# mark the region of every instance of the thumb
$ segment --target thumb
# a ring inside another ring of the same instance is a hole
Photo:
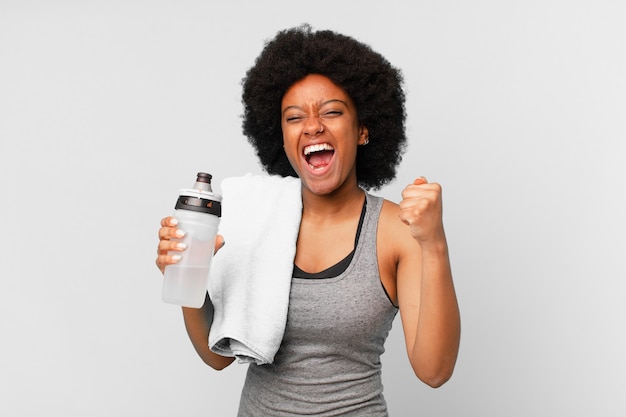
[[[424,177],[422,176],[414,180],[413,185],[420,185],[428,183],[427,179]]]
[[[225,241],[222,235],[217,235],[215,241],[215,243],[214,254],[218,252],[225,244]]]

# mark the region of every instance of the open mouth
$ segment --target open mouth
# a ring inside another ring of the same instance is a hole
[[[326,143],[318,143],[320,144],[309,145],[304,148],[304,156],[310,168],[317,170],[322,169],[330,164],[334,154],[334,148],[330,144]]]

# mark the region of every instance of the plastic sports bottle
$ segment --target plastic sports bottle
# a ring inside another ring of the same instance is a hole
[[[179,221],[177,227],[186,233],[182,239],[175,238],[171,240],[182,242],[188,246],[181,252],[170,251],[169,255],[181,255],[181,260],[175,264],[167,265],[164,271],[162,298],[164,302],[187,307],[200,308],[204,304],[207,288],[207,283],[211,262],[213,257],[215,240],[221,215],[221,196],[212,192],[211,184],[212,175],[199,171],[193,189],[180,189],[173,216]]]

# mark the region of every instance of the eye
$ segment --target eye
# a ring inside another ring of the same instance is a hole
[[[289,115],[285,117],[285,121],[288,122],[296,122],[302,119],[302,116],[300,115]]]
[[[325,111],[323,114],[324,117],[337,117],[342,115],[343,113],[342,111],[338,110],[327,110],[329,111]]]

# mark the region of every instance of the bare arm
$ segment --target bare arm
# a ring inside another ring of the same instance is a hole
[[[434,388],[444,384],[452,375],[458,354],[460,339],[460,315],[451,272],[447,243],[441,218],[441,187],[437,184],[428,184],[425,179],[418,179],[403,192],[403,199],[400,205],[400,218],[409,228],[411,239],[407,239],[400,248],[397,273],[397,287],[398,299],[409,359],[416,375],[423,381]]]
[[[202,360],[208,365],[217,370],[223,369],[233,362],[234,358],[221,356],[211,351],[208,346],[208,338],[213,316],[213,309],[207,295],[204,305],[200,309],[192,308],[182,307],[183,316],[186,329],[189,337],[196,351]],[[185,234],[176,227],[176,220],[172,217],[167,217],[161,220],[161,227],[159,231],[159,242],[156,263],[159,270],[163,273],[166,266],[178,262],[180,258],[167,254],[171,251],[181,251],[185,250],[185,246],[180,246],[178,242],[170,240],[173,237],[181,237]],[[222,236],[217,236],[215,247],[216,252],[223,246],[224,242]]]
[[[235,358],[221,356],[211,351],[208,346],[208,338],[213,315],[213,308],[207,296],[203,307],[199,309],[182,307],[183,315],[186,329],[189,337],[196,351],[202,360],[208,365],[217,370],[222,370],[233,362]]]

